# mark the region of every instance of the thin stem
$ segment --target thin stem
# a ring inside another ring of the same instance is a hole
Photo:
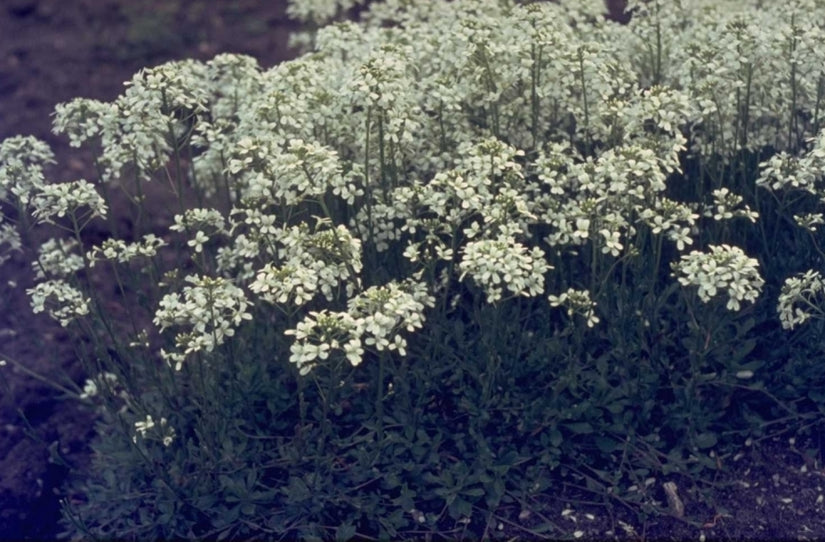
[[[376,389],[375,406],[377,426],[376,440],[377,450],[380,454],[384,437],[384,384],[385,376],[386,352],[379,352],[378,367],[378,372]]]
[[[534,150],[538,150],[539,145],[538,140],[538,129],[540,101],[537,90],[540,83],[540,72],[542,52],[542,48],[536,46],[534,42],[531,46],[531,58],[533,62],[531,69],[531,130]],[[532,22],[535,26],[535,21]]]
[[[582,47],[578,47],[579,73],[579,79],[582,96],[584,113],[584,125],[585,137],[587,146],[585,154],[589,154],[592,147],[589,124],[589,103],[587,97],[587,93],[584,69],[584,53]]]
[[[796,60],[794,57],[797,45],[795,19],[795,13],[791,17],[791,27],[792,37],[789,46],[789,59],[791,67],[790,72],[791,94],[791,101],[789,114],[788,133],[788,144],[790,151],[795,148],[794,142],[796,131],[796,111],[797,101]]]
[[[63,392],[70,396],[78,396],[80,392],[80,388],[73,390],[66,387],[30,369],[24,364],[11,357],[6,354],[0,353],[0,360],[11,363],[18,369],[35,379],[53,388]]]

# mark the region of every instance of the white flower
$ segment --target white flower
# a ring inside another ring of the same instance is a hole
[[[781,289],[778,301],[777,310],[783,328],[790,329],[805,322],[811,318],[825,318],[825,310],[823,310],[823,292],[825,292],[825,281],[820,273],[811,269],[803,273],[786,279]]]
[[[16,136],[3,140],[0,144],[0,200],[8,200],[9,193],[15,196],[18,201],[24,205],[28,205],[34,193],[41,189],[46,183],[42,168],[47,164],[54,163],[54,155],[47,144],[31,136]]]
[[[353,336],[344,345],[344,350],[346,358],[353,366],[357,366],[362,362],[364,351],[362,344],[361,338],[357,336]]]
[[[582,316],[586,319],[586,323],[588,327],[594,327],[600,320],[595,314],[596,303],[590,299],[590,293],[585,290],[578,290],[570,287],[566,292],[564,292],[559,295],[549,295],[548,300],[551,306],[556,307],[563,306],[567,307],[567,313],[570,318],[575,314]]]
[[[587,239],[589,236],[589,230],[591,221],[587,218],[577,218],[575,222],[575,230],[573,233],[573,237],[581,239]]]
[[[349,301],[347,310],[357,324],[357,334],[363,338],[363,343],[374,347],[378,351],[398,351],[400,355],[405,355],[406,341],[400,334],[401,329],[412,332],[423,327],[425,308],[434,305],[435,300],[427,291],[426,286],[420,283],[410,282],[401,283],[392,282],[380,287],[371,287]]]
[[[166,353],[166,359],[174,361],[176,370],[180,370],[184,359],[189,354],[201,351],[210,352],[235,334],[235,329],[244,321],[253,318],[247,310],[250,304],[243,291],[226,279],[220,277],[188,276],[185,280],[193,285],[184,287],[182,294],[176,293],[167,294],[161,300],[153,322],[159,327],[161,332],[172,326],[188,326],[192,332],[177,334],[176,342],[179,352]]]
[[[57,239],[51,238],[40,246],[38,259],[31,264],[36,278],[40,280],[48,278],[66,278],[83,268],[84,264],[82,257],[73,250],[78,247],[78,243],[74,238],[64,239]]]
[[[91,183],[82,179],[66,183],[44,185],[34,194],[31,204],[34,209],[32,214],[40,222],[54,223],[54,217],[74,216],[83,226],[86,220],[93,216],[106,217],[107,209],[105,202]],[[82,213],[78,211],[84,209]]]
[[[667,235],[669,239],[675,242],[679,251],[684,250],[687,245],[693,245],[693,240],[690,234],[690,228],[674,226],[668,231]]]
[[[736,194],[731,193],[728,188],[721,188],[713,191],[714,205],[705,210],[704,215],[718,221],[730,219],[737,217],[743,217],[748,219],[752,222],[756,221],[758,217],[758,213],[750,210],[749,206],[745,205],[740,209],[736,209],[743,201],[743,197]]]
[[[538,246],[530,250],[511,237],[500,236],[496,239],[483,239],[467,243],[462,251],[462,258],[458,266],[461,271],[459,281],[468,275],[485,290],[489,302],[494,303],[501,300],[505,288],[514,295],[529,297],[541,294],[544,290],[544,276],[551,267],[546,261],[544,253]]]
[[[277,268],[270,264],[266,264],[257,274],[255,279],[249,286],[250,290],[258,294],[263,299],[271,303],[285,304],[291,300],[296,306],[302,306],[312,299],[319,288],[318,281],[318,276],[309,269],[303,266],[287,265]]]
[[[363,351],[360,347],[360,338],[355,319],[346,312],[333,312],[326,310],[320,311],[311,311],[297,324],[296,328],[286,331],[285,335],[292,335],[296,338],[290,348],[290,362],[295,363],[301,375],[305,375],[309,373],[319,360],[327,359],[333,350],[344,351],[346,358],[354,366],[360,363]]]
[[[624,247],[621,242],[621,234],[618,232],[612,232],[606,229],[603,229],[598,232],[604,237],[605,244],[602,248],[602,253],[606,254],[609,253],[613,256],[619,256]]]
[[[203,245],[209,241],[209,237],[202,231],[198,230],[194,238],[187,241],[187,245],[193,248],[195,252],[199,254],[203,251]]]
[[[168,228],[173,231],[180,232],[196,229],[206,229],[217,232],[223,232],[225,229],[225,220],[222,214],[215,209],[207,208],[195,208],[186,210],[183,215],[176,214],[174,218],[174,224]]]
[[[143,441],[152,436],[152,433],[156,433],[163,445],[167,447],[172,443],[176,435],[174,428],[169,425],[165,417],[161,418],[157,424],[151,415],[147,415],[143,421],[134,422],[135,433],[132,439],[135,444],[137,444],[139,436]]]
[[[31,298],[31,305],[34,313],[46,312],[60,322],[61,326],[67,327],[70,322],[78,317],[88,315],[90,299],[84,297],[80,291],[63,280],[57,279],[41,282],[33,288],[26,291]]]
[[[84,384],[83,392],[79,396],[80,399],[89,399],[98,395],[100,388],[113,388],[118,385],[118,379],[116,375],[110,372],[99,373],[94,379],[87,379]]]
[[[681,257],[680,261],[672,264],[677,279],[684,286],[697,286],[700,299],[705,303],[717,295],[718,290],[725,290],[728,295],[727,309],[740,310],[742,301],[754,302],[761,291],[764,281],[759,274],[757,260],[747,257],[741,249],[724,245],[709,245],[710,253],[695,251]]]
[[[825,218],[822,213],[807,213],[800,215],[795,215],[794,218],[795,222],[801,227],[811,232],[817,231],[817,226],[825,223]]]
[[[115,261],[119,263],[128,263],[133,259],[139,257],[154,257],[159,249],[167,244],[163,239],[159,238],[153,234],[145,234],[141,241],[130,243],[117,239],[106,239],[100,246],[96,246],[87,252],[87,258],[90,263],[92,268],[97,260],[104,260]]]

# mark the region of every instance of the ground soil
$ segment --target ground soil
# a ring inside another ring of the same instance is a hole
[[[292,56],[286,45],[287,35],[296,26],[285,17],[284,1],[236,0],[176,1],[172,0],[2,0],[0,10],[0,139],[18,134],[31,134],[48,142],[56,152],[59,166],[52,174],[61,181],[82,176],[88,167],[69,150],[66,140],[50,133],[50,115],[55,104],[79,96],[111,100],[122,90],[122,83],[140,68],[175,58],[210,58],[221,51],[253,54],[265,67]],[[511,521],[501,523],[500,529],[518,539],[535,538],[528,527],[546,521],[559,526],[558,534],[582,540],[702,540],[808,540],[825,539],[825,476],[821,441],[789,442],[788,435],[742,448],[742,454],[722,467],[715,489],[703,496],[689,487],[678,488],[686,510],[685,518],[654,517],[642,522],[636,514],[587,502],[574,488],[565,486],[555,498],[532,503],[525,509],[511,511]],[[83,466],[93,420],[59,392],[9,364],[0,371],[0,539],[54,539],[58,533],[59,497],[68,466]],[[24,290],[33,283],[27,258],[18,257],[0,269],[0,353],[25,363],[33,371],[55,377],[64,373],[79,384],[84,378],[76,364],[73,348],[59,326],[46,317],[32,315]],[[651,499],[665,506],[666,496],[660,486],[649,487]]]

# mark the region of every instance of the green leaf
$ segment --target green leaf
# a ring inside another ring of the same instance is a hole
[[[230,527],[225,529],[218,534],[216,538],[217,541],[220,542],[227,539],[232,533],[233,529]]]
[[[695,445],[701,449],[707,449],[712,447],[716,445],[718,440],[716,435],[713,433],[707,432],[698,434],[695,440]]]
[[[576,434],[589,434],[593,432],[593,426],[588,422],[574,422],[565,424],[565,426],[572,432]]]
[[[348,522],[341,525],[336,529],[335,538],[336,542],[345,542],[355,537],[356,531],[355,526]]]
[[[733,355],[733,361],[737,362],[743,360],[755,347],[757,342],[756,339],[748,339],[740,343],[736,349]]]
[[[597,436],[594,440],[596,445],[602,453],[610,453],[616,450],[618,445],[616,440],[614,439],[602,436]]]
[[[467,489],[461,490],[464,495],[475,497],[482,497],[485,493],[484,489],[479,487],[472,487]]]
[[[460,519],[464,517],[470,517],[472,512],[472,507],[471,503],[461,498],[456,498],[449,506],[449,511],[450,517],[456,520]]]
[[[287,490],[287,494],[290,499],[297,501],[309,499],[311,495],[309,488],[303,480],[294,476],[290,478]]]

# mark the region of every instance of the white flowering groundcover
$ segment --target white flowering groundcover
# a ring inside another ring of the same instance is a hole
[[[746,438],[813,424],[825,407],[820,338],[823,294],[821,234],[825,171],[825,1],[803,0],[770,4],[734,0],[631,3],[628,26],[603,20],[601,2],[518,3],[490,0],[373,3],[360,21],[323,26],[312,38],[311,52],[265,71],[250,57],[223,54],[208,62],[178,61],[140,71],[111,104],[80,98],[56,107],[53,130],[94,151],[97,179],[53,184],[46,176],[54,159],[48,145],[23,135],[0,142],[0,260],[30,255],[37,284],[29,292],[34,312],[45,312],[74,333],[90,378],[76,395],[100,413],[94,471],[79,473],[64,515],[69,535],[124,539],[195,537],[401,538],[487,536],[506,522],[510,535],[554,538],[563,534],[522,514],[564,479],[648,513],[669,510],[655,489],[675,477],[701,487],[706,472]],[[131,202],[129,232],[111,219],[113,201]],[[108,295],[130,308],[125,321],[107,312]],[[315,14],[321,18],[354,4],[325,2]],[[163,202],[146,196],[148,183],[167,187]],[[51,234],[40,247],[30,246],[35,226]],[[90,242],[89,225],[109,232],[104,242]],[[779,341],[786,345],[781,359],[769,352]],[[114,286],[114,295],[93,287],[103,281]]]

